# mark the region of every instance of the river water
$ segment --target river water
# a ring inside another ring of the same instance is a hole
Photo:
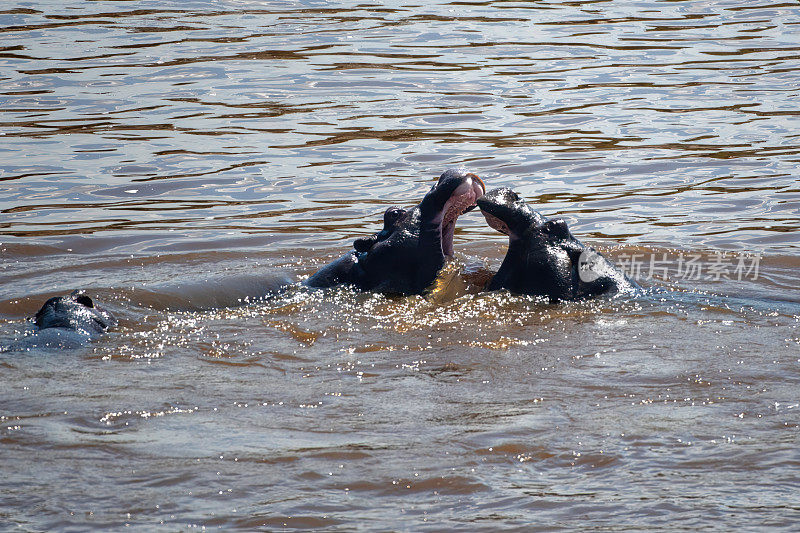
[[[82,288],[116,314],[121,324],[107,335],[78,350],[0,353],[0,529],[45,530],[378,530],[487,530],[795,529],[800,519],[800,196],[800,6],[783,1],[456,1],[423,5],[411,2],[147,1],[7,0],[0,13],[0,346],[32,332],[27,320],[48,297]],[[296,281],[347,250],[354,239],[378,231],[387,205],[414,205],[444,169],[464,164],[491,187],[510,186],[548,216],[562,216],[580,239],[605,252],[648,290],[641,298],[557,304],[479,289],[504,256],[506,243],[475,211],[459,218],[454,259],[426,297],[397,298],[340,289],[309,291],[295,285],[270,293],[287,276]]]

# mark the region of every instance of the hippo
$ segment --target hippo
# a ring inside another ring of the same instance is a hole
[[[47,300],[32,319],[37,331],[32,335],[28,335],[1,351],[26,351],[36,347],[57,348],[74,348],[85,344],[90,340],[104,333],[118,322],[112,314],[98,305],[82,291],[76,290],[69,295],[54,297]]]
[[[485,193],[485,186],[479,177],[463,168],[446,170],[418,205],[409,209],[390,207],[384,214],[384,227],[378,234],[355,240],[353,250],[322,268],[303,282],[307,287],[324,288],[344,284],[349,284],[361,290],[400,295],[422,294],[432,284],[447,258],[453,257],[453,239],[456,221],[459,216],[475,207],[477,198]]]
[[[508,188],[498,188],[487,193],[476,201],[490,227],[509,236],[509,246],[501,266],[488,285],[487,290],[506,289],[513,293],[548,297],[551,302],[584,299],[602,295],[611,295],[621,293],[634,293],[640,290],[637,284],[626,276],[601,254],[592,248],[584,245],[571,234],[564,219],[547,219],[524,202],[517,193]]]

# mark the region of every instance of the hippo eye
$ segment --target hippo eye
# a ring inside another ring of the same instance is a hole
[[[75,298],[76,302],[88,308],[92,308],[94,307],[93,302],[91,298],[85,295],[80,295]]]
[[[405,215],[405,210],[401,208],[397,207],[390,207],[385,211],[384,216],[384,229],[392,226],[401,218]]]

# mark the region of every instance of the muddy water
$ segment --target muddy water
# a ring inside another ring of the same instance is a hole
[[[441,4],[212,1],[180,2],[10,1],[0,10],[0,346],[31,333],[27,318],[50,296],[83,287],[120,317],[118,328],[90,345],[67,352],[40,351],[0,353],[0,529],[51,530],[319,529],[323,530],[670,529],[795,529],[800,517],[800,298],[798,88],[800,9],[792,2],[454,2]],[[511,186],[548,216],[563,216],[578,236],[602,250],[637,277],[648,293],[641,298],[552,305],[529,298],[478,291],[503,257],[506,242],[473,212],[459,219],[455,258],[427,297],[393,298],[341,289],[313,292],[293,285],[271,294],[287,275],[295,281],[344,251],[353,239],[378,230],[386,206],[415,204],[442,169],[466,164],[491,186]]]

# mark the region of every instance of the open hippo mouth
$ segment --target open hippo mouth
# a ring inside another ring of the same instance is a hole
[[[524,202],[517,193],[508,188],[502,187],[488,192],[476,201],[490,227],[508,236],[512,241],[520,238],[527,228],[541,224],[545,221],[544,217]]]
[[[384,214],[384,225],[381,231],[373,235],[357,239],[353,244],[354,249],[335,261],[323,267],[305,281],[306,286],[320,288],[343,284],[351,284],[363,290],[373,290],[388,294],[423,294],[431,285],[448,258],[453,255],[453,242],[455,227],[458,217],[477,206],[477,199],[485,194],[485,186],[478,176],[461,167],[446,170],[417,205],[409,209],[390,207]]]
[[[506,235],[511,236],[511,231],[507,223],[499,218],[492,215],[485,211],[482,212],[489,226],[498,231]]]
[[[482,180],[475,174],[469,173],[464,176],[463,182],[453,191],[441,210],[441,221],[439,225],[441,248],[444,255],[450,257],[454,255],[453,241],[456,222],[459,216],[475,208],[477,199],[485,193],[485,186]]]

